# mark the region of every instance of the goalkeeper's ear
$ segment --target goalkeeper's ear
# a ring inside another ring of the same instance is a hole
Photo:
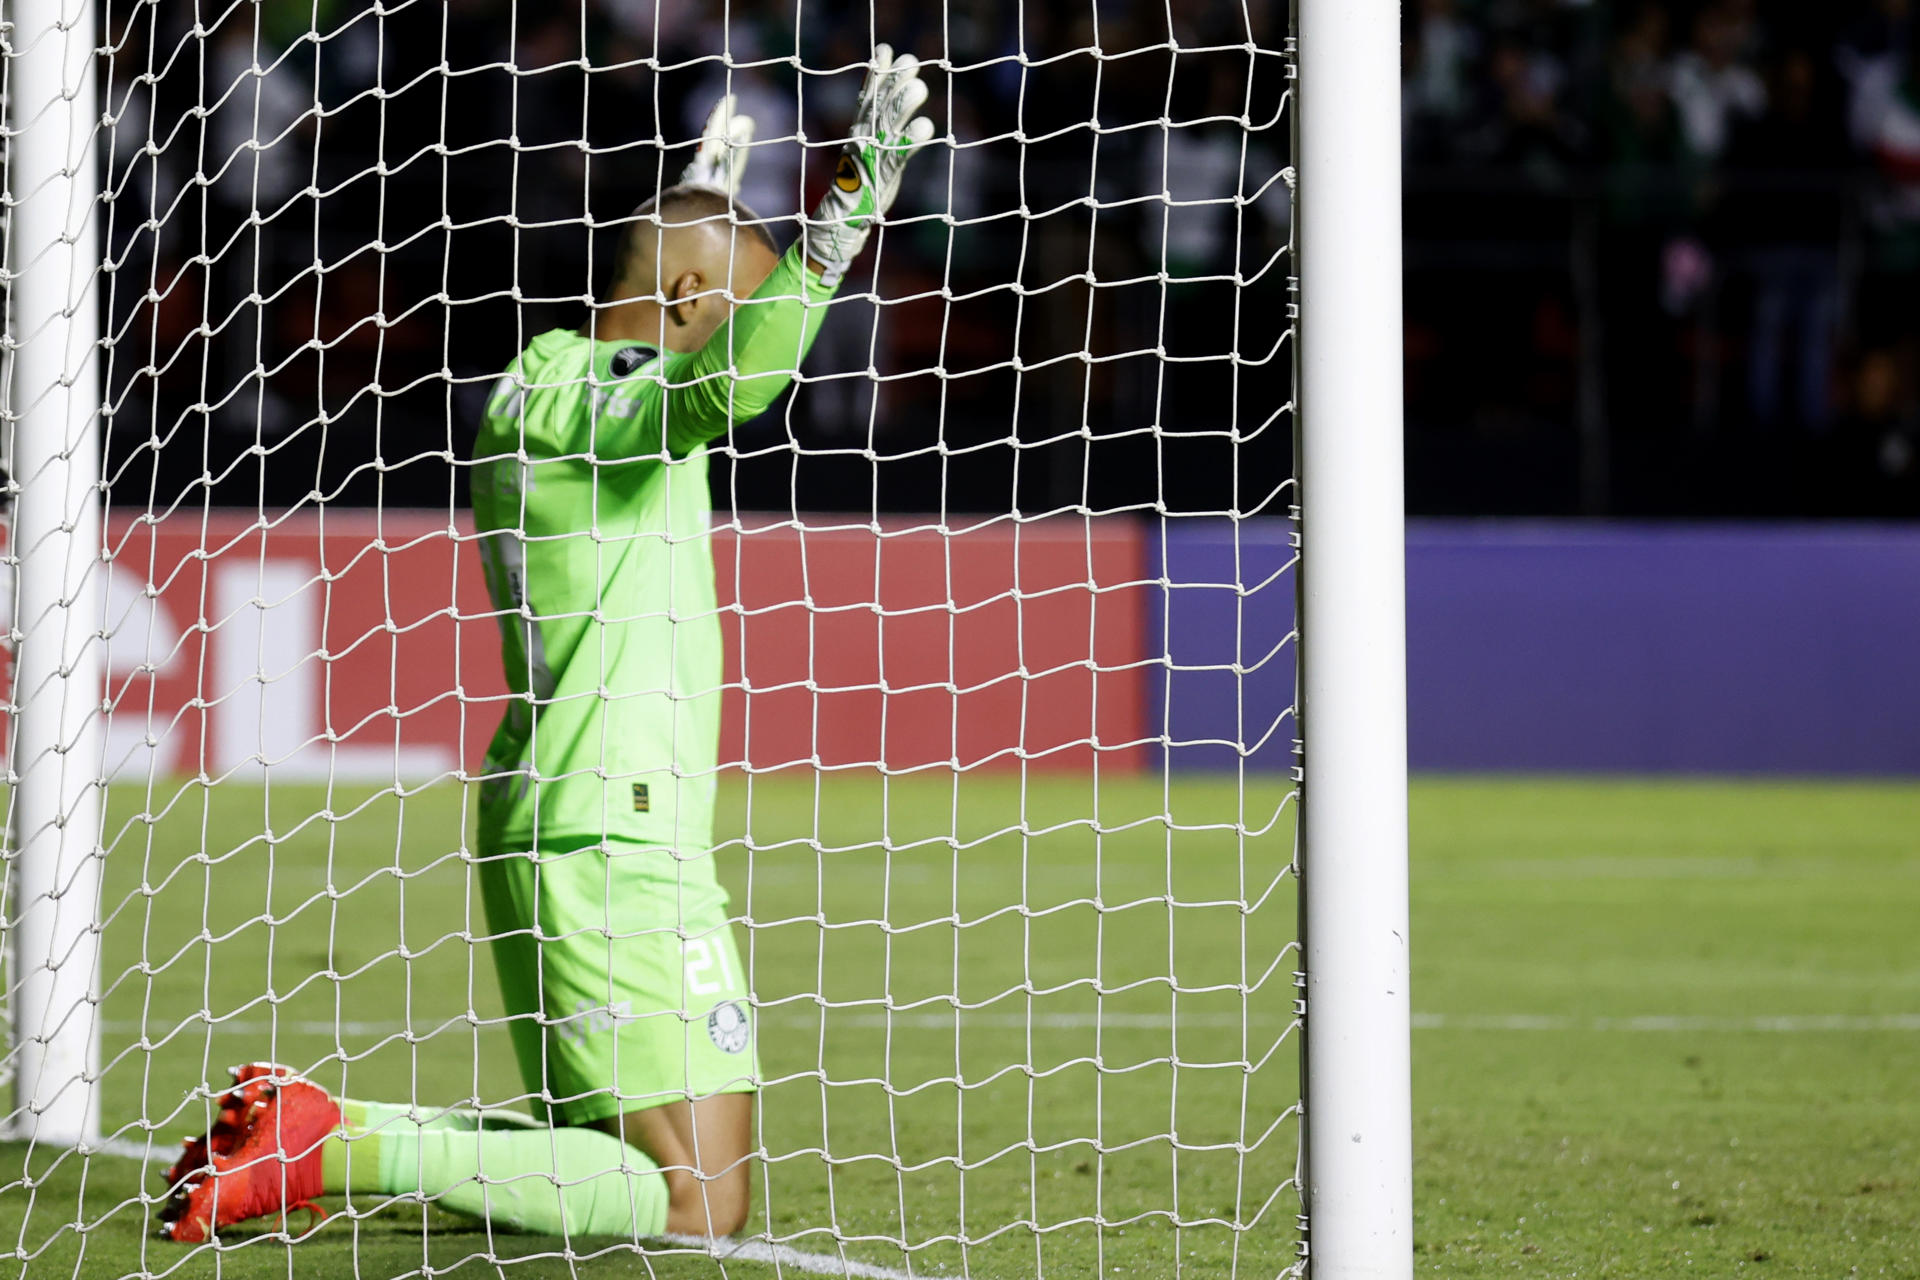
[[[663,287],[663,308],[676,327],[686,328],[694,324],[702,304],[711,299],[701,295],[706,283],[698,270],[687,269]]]

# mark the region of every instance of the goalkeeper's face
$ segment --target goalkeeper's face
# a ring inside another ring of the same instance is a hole
[[[753,294],[778,262],[775,254],[754,232],[711,221],[690,225],[668,225],[639,235],[619,301],[652,302],[660,309],[659,342],[673,352],[697,351],[724,324],[739,301]]]

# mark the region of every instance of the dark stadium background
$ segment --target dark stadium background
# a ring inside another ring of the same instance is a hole
[[[717,468],[716,497],[739,508],[888,511],[1167,507],[1202,512],[1257,502],[1287,465],[1286,421],[1255,431],[1288,398],[1288,361],[1163,363],[1157,355],[1265,357],[1284,328],[1286,262],[1260,272],[1287,238],[1281,4],[1180,4],[1169,26],[1161,5],[1042,6],[963,0],[946,5],[734,2],[724,25],[690,3],[471,0],[387,6],[301,0],[194,14],[195,5],[109,5],[111,281],[110,476],[115,505],[302,504],[464,505],[460,467],[483,382],[543,328],[580,322],[625,213],[680,169],[730,50],[735,91],[799,116],[762,122],[761,137],[804,128],[805,166],[755,152],[762,215],[785,220],[812,204],[874,38],[957,67],[934,75],[933,113],[967,146],[919,165],[884,243],[847,287],[901,301],[838,310],[792,402],[735,435],[739,461]],[[1778,516],[1911,514],[1920,508],[1920,307],[1920,124],[1915,23],[1907,1],[1604,4],[1562,0],[1416,0],[1406,12],[1406,343],[1409,509],[1415,514]],[[1165,163],[1182,193],[1267,192],[1236,218],[1226,205],[1176,211],[1164,285],[1158,207],[1138,200]],[[1261,123],[1241,167],[1237,115]],[[1227,431],[1257,435],[1233,463]]]

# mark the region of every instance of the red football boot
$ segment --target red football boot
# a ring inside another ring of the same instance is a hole
[[[292,1079],[295,1074],[291,1069],[270,1062],[253,1062],[230,1068],[233,1085],[218,1098],[215,1119],[206,1135],[182,1139],[183,1153],[165,1173],[165,1185],[171,1190],[188,1176],[208,1171],[210,1155],[228,1155],[244,1133],[247,1118],[255,1105],[264,1099],[268,1078]]]
[[[300,1077],[268,1078],[246,1083],[258,1095],[249,1104],[241,1135],[226,1154],[210,1153],[211,1173],[189,1174],[161,1209],[159,1235],[178,1242],[201,1242],[220,1227],[303,1207],[324,1218],[326,1212],[312,1202],[322,1192],[322,1141],[340,1128],[341,1109],[322,1088]]]

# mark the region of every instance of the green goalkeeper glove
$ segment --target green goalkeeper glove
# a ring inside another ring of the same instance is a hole
[[[748,148],[754,134],[754,122],[751,116],[736,113],[736,98],[730,93],[721,97],[712,110],[706,122],[698,149],[680,177],[681,184],[711,187],[737,198],[749,154]]]
[[[895,60],[890,45],[878,44],[875,48],[849,141],[844,145],[826,194],[815,209],[804,230],[807,255],[822,268],[823,283],[834,285],[862,250],[874,224],[882,218],[898,194],[905,165],[912,155],[934,137],[933,121],[914,114],[928,97],[928,86],[918,77],[918,62],[910,53]]]

